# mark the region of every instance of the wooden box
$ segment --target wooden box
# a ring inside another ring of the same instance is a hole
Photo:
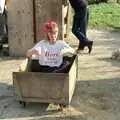
[[[64,105],[69,105],[71,101],[73,95],[76,82],[77,70],[77,64],[78,59],[76,55],[74,55],[74,56],[68,59],[69,60],[71,61],[71,64],[69,69],[68,72],[64,73],[49,73],[35,72],[31,72],[30,70],[30,66],[32,62],[32,60],[29,60],[26,62],[25,69],[24,71],[17,72],[13,72],[13,83],[15,90],[16,101],[17,100],[21,102],[27,103],[25,102],[35,102],[48,103],[52,103]]]

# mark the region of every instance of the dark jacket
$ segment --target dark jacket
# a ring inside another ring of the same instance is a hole
[[[78,10],[87,6],[87,4],[88,4],[86,0],[69,0],[70,3],[74,10]]]

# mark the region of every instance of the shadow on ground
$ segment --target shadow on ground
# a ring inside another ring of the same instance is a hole
[[[12,72],[17,69],[19,64],[22,60],[10,58],[0,58],[0,68],[5,71],[0,71],[0,119],[15,120],[20,119],[29,120],[27,119],[34,120],[119,120],[120,118],[120,66],[120,62],[116,60],[111,60],[110,57],[111,53],[114,48],[119,48],[120,44],[119,39],[119,35],[118,33],[103,31],[96,31],[92,30],[90,34],[91,39],[94,40],[94,48],[91,54],[90,55],[86,54],[80,54],[79,57],[79,71],[78,82],[77,80],[75,91],[69,108],[62,109],[64,110],[62,111],[58,110],[59,106],[57,105],[50,104],[36,103],[28,103],[26,107],[27,108],[24,108],[15,100],[14,95],[14,90],[12,86],[9,82],[12,83],[11,82],[7,75],[11,75]]]
[[[15,100],[13,92],[13,87],[6,84],[4,84],[0,83],[0,89],[4,90],[4,94],[1,93],[0,98],[0,106],[1,110],[0,117],[2,119],[7,119],[7,120],[11,119],[24,118],[29,118],[32,120],[34,119],[32,118],[39,120],[54,120],[52,119],[59,120],[87,120],[88,115],[90,117],[97,116],[98,112],[100,116],[100,111],[109,112],[115,113],[119,111],[120,107],[120,85],[119,87],[120,82],[120,78],[115,78],[114,80],[112,79],[105,79],[97,80],[89,81],[91,80],[83,81],[81,80],[77,81],[76,87],[75,90],[71,104],[69,108],[66,108],[61,111],[58,109],[58,105],[47,104],[39,103],[28,103],[26,107],[27,108],[24,108]],[[9,115],[9,112],[11,110],[13,111],[11,111]],[[9,93],[9,97],[8,95]]]

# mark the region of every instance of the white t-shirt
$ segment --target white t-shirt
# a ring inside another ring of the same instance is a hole
[[[43,54],[40,56],[39,57],[39,64],[42,65],[51,66],[49,67],[60,66],[62,64],[63,60],[63,54],[61,53],[70,52],[74,53],[74,49],[69,46],[66,42],[61,40],[57,40],[55,44],[51,44],[47,41],[45,40],[43,40],[39,42],[30,50],[36,49],[34,50],[40,51],[38,52]]]
[[[3,14],[4,9],[5,5],[5,0],[0,0],[0,14]]]

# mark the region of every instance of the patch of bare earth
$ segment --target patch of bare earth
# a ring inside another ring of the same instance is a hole
[[[87,48],[86,47],[85,51],[80,54],[79,55],[79,61],[78,65],[79,69],[78,74],[78,78],[73,98],[71,104],[69,108],[66,108],[62,111],[58,111],[59,106],[57,105],[50,104],[34,103],[28,103],[26,108],[22,108],[22,106],[15,100],[14,96],[14,92],[12,84],[12,72],[14,71],[18,71],[19,64],[24,60],[21,58],[4,57],[0,57],[0,119],[11,120],[119,120],[120,118],[120,65],[120,61],[116,60],[112,60],[110,59],[112,51],[116,48],[119,48],[120,44],[120,40],[119,39],[120,37],[119,32],[109,31],[88,30],[88,34],[90,39],[94,40],[94,45],[93,50],[91,54],[86,54],[87,50]],[[68,42],[74,46],[77,45],[78,41],[71,35],[72,40]]]

